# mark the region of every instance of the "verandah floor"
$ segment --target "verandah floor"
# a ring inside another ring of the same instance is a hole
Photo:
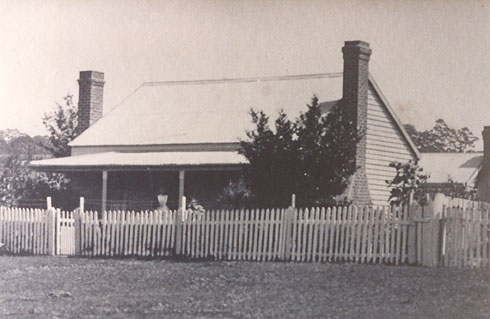
[[[0,317],[32,318],[45,317],[124,317],[211,318],[378,318],[482,318],[490,316],[490,272],[482,270],[375,265],[237,262],[193,262],[143,261],[128,259],[90,259],[47,257],[15,257],[1,256],[0,261]]]

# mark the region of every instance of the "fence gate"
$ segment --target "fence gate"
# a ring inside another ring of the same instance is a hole
[[[490,268],[490,215],[489,211],[476,208],[448,207],[444,214],[443,223],[444,244],[443,259],[443,266],[458,267],[485,268]]]
[[[62,211],[58,209],[56,212],[55,224],[56,226],[56,255],[75,255],[75,226],[74,211]]]

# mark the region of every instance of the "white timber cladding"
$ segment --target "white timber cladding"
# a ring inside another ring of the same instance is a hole
[[[394,168],[390,168],[389,165],[392,161],[405,162],[415,158],[408,144],[383,104],[383,103],[370,84],[368,91],[367,125],[366,138],[366,172],[369,190],[372,201],[374,205],[386,205],[390,194],[390,189],[385,180],[392,180],[396,172]]]

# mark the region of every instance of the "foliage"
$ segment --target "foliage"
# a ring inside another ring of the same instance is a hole
[[[412,193],[413,193],[413,199],[423,204],[425,199],[425,192],[423,186],[427,181],[429,175],[424,174],[423,170],[416,161],[409,160],[407,163],[393,162],[388,165],[396,169],[396,175],[391,181],[387,180],[386,182],[391,188],[391,193],[389,199],[390,204],[401,205],[408,204]]]
[[[231,180],[229,183],[218,196],[217,202],[224,208],[242,208],[249,207],[253,205],[254,197],[249,186],[246,183],[244,178],[240,177],[237,181]]]
[[[354,157],[356,145],[362,134],[357,132],[352,122],[343,116],[341,103],[337,104],[327,115],[322,114],[317,96],[314,96],[306,112],[302,112],[295,122],[290,121],[285,113],[281,110],[274,124],[274,130],[269,127],[269,118],[264,112],[251,110],[252,121],[256,129],[247,132],[248,141],[241,141],[241,152],[248,160],[250,165],[245,168],[244,174],[252,192],[255,196],[256,205],[281,207],[289,204],[291,195],[296,194],[297,202],[299,206],[320,205],[327,203],[331,203],[335,196],[342,194],[348,184],[349,178],[356,170]]]
[[[44,199],[48,196],[55,197],[62,208],[70,196],[70,191],[68,187],[68,180],[62,174],[50,173],[39,173],[31,171],[28,167],[29,157],[26,158],[22,153],[9,155],[7,159],[3,170],[0,174],[0,200],[4,205],[11,206],[29,206],[32,204],[41,204],[33,201],[36,200]]]
[[[38,172],[32,171],[27,164],[37,155],[45,155],[47,149],[56,157],[71,155],[68,144],[76,135],[75,129],[77,124],[77,112],[73,104],[72,95],[66,95],[64,99],[65,105],[58,104],[54,112],[45,114],[43,121],[50,134],[49,138],[38,136],[32,138],[25,134],[20,134],[6,143],[2,148],[7,152],[4,156],[3,168],[0,174],[0,200],[5,204],[11,206],[30,206],[37,200],[36,204],[40,205],[39,201],[45,200],[46,196],[51,196],[58,207],[65,208],[71,207],[74,197],[69,184],[69,180],[64,174]]]
[[[447,183],[427,186],[424,186],[424,192],[432,194],[437,193],[441,193],[449,197],[455,198],[472,199],[472,201],[475,197],[477,189],[474,186],[456,182],[449,176]]]
[[[57,103],[56,109],[52,112],[44,114],[43,123],[47,129],[50,135],[49,138],[51,145],[47,147],[55,157],[63,157],[70,156],[70,148],[67,144],[71,141],[78,135],[77,128],[78,118],[77,109],[73,102],[73,95],[67,94],[64,98],[64,105]]]
[[[418,132],[413,125],[405,125],[405,129],[417,147],[422,152],[469,152],[473,151],[474,146],[478,138],[474,136],[472,132],[466,127],[455,129],[448,126],[443,119],[438,119],[432,129]]]

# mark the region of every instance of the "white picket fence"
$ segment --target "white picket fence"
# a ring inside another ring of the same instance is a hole
[[[450,199],[441,195],[430,201],[427,206],[412,205],[409,210],[398,207],[345,207],[302,209],[275,209],[221,210],[200,212],[184,211],[108,211],[99,216],[98,212],[84,211],[65,212],[55,209],[28,209],[0,207],[0,253],[38,255],[117,256],[131,256],[154,257],[179,256],[195,259],[266,261],[328,262],[343,261],[362,263],[418,264],[432,266],[490,268],[490,225],[489,206],[484,203]]]
[[[292,235],[291,239],[292,251],[292,261],[346,261],[366,263],[406,263],[408,259],[408,217],[406,211],[402,211],[399,207],[361,207],[352,206],[343,208],[304,210],[295,211],[292,220]]]
[[[207,211],[202,213],[184,212],[184,217],[177,211],[165,212],[157,211],[135,212],[105,212],[100,220],[96,212],[84,212],[80,214],[80,235],[75,245],[79,250],[79,254],[87,256],[159,256],[180,255],[192,258],[210,258],[220,260],[238,260],[261,261],[281,260],[304,261],[345,261],[377,263],[406,263],[408,259],[408,227],[407,214],[398,208],[380,207],[381,208],[351,206],[347,208],[282,209],[227,210]]]
[[[173,250],[175,238],[175,211],[164,212],[160,211],[131,212],[113,211],[105,212],[100,220],[97,213],[93,211],[79,213],[79,218],[75,222],[75,227],[79,227],[79,237],[75,238],[75,245],[76,253],[83,256],[169,256],[174,254]]]
[[[461,267],[482,268],[490,268],[490,216],[488,210],[484,210],[472,208],[458,208],[448,207],[443,216],[443,226],[444,242],[442,256],[443,266]]]
[[[39,255],[48,254],[50,247],[49,242],[53,232],[51,220],[53,218],[42,209],[28,209],[0,207],[0,251],[16,254],[26,254]]]

